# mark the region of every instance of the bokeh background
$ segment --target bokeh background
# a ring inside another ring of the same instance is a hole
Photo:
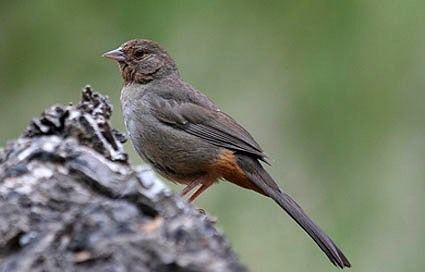
[[[425,163],[425,2],[420,0],[390,1],[195,1],[3,1],[0,8],[0,146],[20,134],[30,118],[37,115],[50,104],[79,101],[80,89],[87,83],[108,95],[115,106],[113,125],[123,130],[119,101],[121,81],[117,68],[113,63],[100,57],[101,53],[116,47],[128,39],[140,37],[156,40],[163,44],[175,58],[184,78],[203,91],[250,130],[271,158],[273,166],[268,168],[276,179],[331,236],[350,258],[354,266],[352,271],[421,271],[425,265]],[[221,182],[201,197],[196,204],[218,218],[218,227],[223,230],[243,262],[253,271],[333,271],[333,267],[313,243],[275,204],[260,196]],[[128,143],[127,148],[134,163],[142,163]]]

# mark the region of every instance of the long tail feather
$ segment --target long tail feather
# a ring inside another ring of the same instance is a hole
[[[266,171],[259,162],[248,157],[246,158],[239,158],[243,160],[240,161],[242,165],[251,164],[250,167],[241,167],[244,169],[252,169],[249,171],[245,171],[247,175],[254,184],[263,191],[265,195],[270,197],[298,223],[323,251],[334,265],[341,268],[347,267],[351,267],[350,263],[343,253],[327,235],[310,219],[300,206],[296,203],[294,199],[284,192],[280,190],[278,186],[270,175]]]

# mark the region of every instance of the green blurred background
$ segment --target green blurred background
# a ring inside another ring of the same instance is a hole
[[[163,44],[175,58],[184,78],[203,91],[250,130],[269,155],[273,165],[269,170],[280,183],[331,236],[350,258],[354,271],[420,271],[424,268],[425,220],[425,117],[425,1],[400,1],[231,1],[2,1],[0,5],[0,145],[18,136],[31,118],[53,103],[66,103],[79,100],[81,88],[87,83],[108,95],[115,106],[113,125],[123,130],[119,102],[121,82],[116,65],[100,56],[103,52],[116,47],[128,39],[140,37],[156,40]],[[218,218],[218,227],[223,230],[243,262],[253,271],[330,271],[334,269],[313,242],[273,203],[258,195],[221,182],[199,198],[196,204]],[[140,160],[128,143],[127,148],[134,163],[139,164]]]

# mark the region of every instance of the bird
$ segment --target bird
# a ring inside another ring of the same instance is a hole
[[[185,186],[181,194],[185,196],[193,192],[188,199],[191,203],[218,180],[225,180],[246,189],[254,191],[275,201],[316,243],[334,265],[340,268],[351,267],[349,260],[325,232],[316,225],[290,195],[283,191],[265,169],[261,163],[268,163],[265,153],[249,132],[230,116],[224,112],[207,96],[182,79],[175,61],[165,49],[157,42],[145,39],[134,39],[124,43],[116,49],[106,52],[102,56],[113,60],[118,63],[123,82],[120,99],[124,122],[130,139],[136,151],[144,161],[151,165],[157,173],[169,180]]]

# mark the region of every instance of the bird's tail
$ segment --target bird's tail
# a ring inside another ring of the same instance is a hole
[[[347,267],[351,267],[350,263],[343,253],[327,235],[310,219],[300,206],[296,203],[294,199],[280,189],[273,179],[261,165],[258,161],[254,161],[250,158],[245,158],[252,161],[248,162],[246,160],[242,161],[242,164],[251,163],[257,164],[250,167],[243,167],[243,169],[249,169],[251,170],[245,171],[247,175],[253,183],[263,191],[265,195],[270,197],[297,222],[322,250],[333,264],[341,268]]]

